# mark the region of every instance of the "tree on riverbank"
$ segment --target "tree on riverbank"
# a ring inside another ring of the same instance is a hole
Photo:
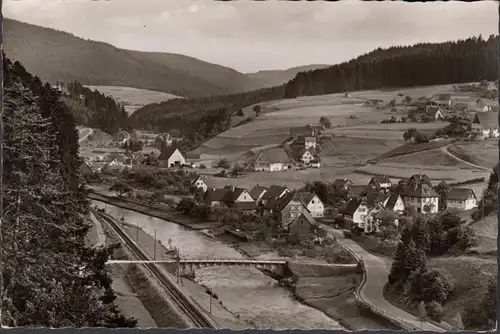
[[[60,102],[58,93],[48,85],[43,85],[39,79],[29,76],[20,63],[14,65],[4,58],[4,167],[3,180],[4,188],[3,199],[4,209],[1,228],[3,260],[0,264],[4,289],[2,297],[2,323],[7,326],[44,327],[135,327],[136,321],[121,315],[114,301],[116,297],[111,286],[111,279],[106,268],[106,261],[117,246],[93,249],[86,246],[85,237],[91,227],[81,217],[87,212],[89,204],[78,184],[78,137],[70,111]]]

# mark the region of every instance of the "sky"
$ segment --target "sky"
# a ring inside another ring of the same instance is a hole
[[[414,44],[420,42],[438,42],[480,35],[486,38],[492,34],[498,34],[498,4],[489,0],[470,3],[456,1],[423,3],[407,3],[398,1],[366,2],[347,0],[336,2],[295,2],[272,0],[259,2],[247,0],[224,2],[204,0],[3,0],[3,15],[8,18],[72,33],[79,37],[109,43],[117,47],[134,50],[179,53],[233,68],[244,73],[262,70],[281,69],[310,64],[334,64],[349,60],[379,47]]]

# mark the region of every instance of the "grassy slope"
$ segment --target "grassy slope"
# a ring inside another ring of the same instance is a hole
[[[58,80],[66,81],[77,80],[85,84],[127,86],[160,91],[188,97],[193,96],[219,95],[255,89],[258,85],[250,78],[243,74],[231,69],[201,61],[197,59],[176,54],[158,53],[148,53],[119,49],[109,44],[81,39],[67,33],[11,20],[4,19],[4,50],[11,59],[19,60],[29,71],[52,83]]]
[[[451,153],[464,160],[483,167],[492,168],[499,162],[498,143],[496,140],[485,140],[487,141],[464,142],[456,143],[450,146],[449,150]]]

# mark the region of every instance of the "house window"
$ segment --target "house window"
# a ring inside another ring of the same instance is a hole
[[[311,202],[313,205],[315,203],[313,199]]]

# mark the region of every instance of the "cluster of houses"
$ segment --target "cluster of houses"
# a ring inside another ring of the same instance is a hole
[[[252,165],[254,171],[266,171],[270,172],[291,170],[299,165],[299,167],[321,168],[321,160],[317,155],[318,144],[317,143],[317,136],[324,130],[323,126],[308,124],[307,126],[291,128],[288,136],[296,138],[296,141],[304,144],[300,147],[300,151],[296,159],[292,159],[289,152],[283,147],[278,147],[260,151],[255,158]],[[298,160],[297,162],[293,160]]]
[[[395,184],[386,176],[374,176],[367,185],[354,185],[349,179],[338,179],[333,182],[334,189],[345,191],[347,195],[344,207],[339,213],[344,219],[345,224],[344,228],[356,228],[368,233],[376,232],[384,221],[398,224],[398,220],[407,207],[412,207],[417,213],[438,213],[439,207],[440,195],[436,193],[429,176],[421,174],[416,174],[406,180],[402,180]],[[308,192],[292,191],[286,187],[274,185],[269,187],[257,185],[248,191],[243,188],[228,186],[218,189],[210,188],[201,176],[193,180],[192,185],[200,190],[195,198],[197,202],[212,207],[221,206],[238,209],[245,212],[257,215],[271,215],[280,222],[282,228],[286,231],[293,227],[306,232],[305,225],[316,226],[316,220],[321,220],[325,218],[326,206],[316,194]],[[477,198],[473,190],[469,188],[453,188],[446,194],[446,207],[461,210],[470,210],[477,206]]]
[[[487,138],[499,136],[498,113],[499,106],[498,101],[496,101],[485,99],[479,99],[474,102],[467,102],[453,101],[450,94],[439,94],[432,97],[425,105],[425,111],[428,116],[432,117],[436,120],[445,120],[455,115],[460,112],[474,112],[476,113],[471,123],[471,130],[473,133]]]

